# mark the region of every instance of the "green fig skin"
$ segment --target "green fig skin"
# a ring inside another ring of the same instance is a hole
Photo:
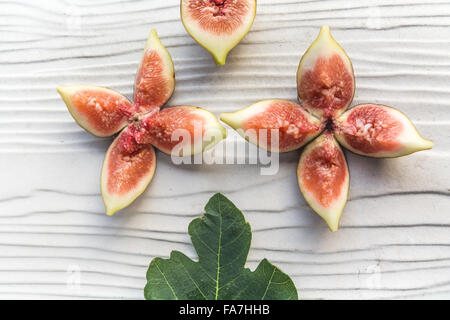
[[[342,150],[330,131],[326,131],[305,147],[300,157],[297,169],[298,184],[301,192],[305,200],[316,213],[326,221],[331,231],[336,232],[339,227],[339,222],[348,199],[350,177],[345,156]]]
[[[302,57],[299,64],[297,72],[297,85],[298,97],[304,108],[320,119],[324,121],[336,118],[346,110],[352,102],[355,91],[355,79],[353,67],[350,59],[345,51],[336,41],[331,34],[329,26],[322,26],[318,36]]]
[[[73,85],[69,86],[61,86],[57,87],[57,91],[61,96],[74,120],[84,129],[88,132],[98,137],[108,137],[114,135],[125,127],[128,122],[128,116],[133,110],[133,106],[130,101],[119,93],[109,88],[86,85]]]
[[[299,105],[288,100],[278,99],[269,99],[260,101],[240,110],[230,113],[222,113],[219,118],[229,125],[239,133],[244,138],[251,143],[272,152],[278,152],[280,153],[292,151],[300,148],[320,134],[324,127],[319,120],[307,112]],[[278,146],[272,146],[272,139],[271,134],[274,129],[278,135]]]
[[[152,180],[156,167],[156,157],[154,149],[151,145],[141,145],[138,149],[131,153],[122,149],[120,142],[121,138],[127,129],[125,129],[120,135],[116,137],[106,153],[100,177],[101,192],[107,215],[112,216],[118,211],[127,207],[138,197],[144,192],[149,184]]]
[[[216,64],[220,66],[225,64],[228,54],[246,35],[249,31],[254,21],[256,14],[256,0],[226,0],[222,1],[198,0],[181,0],[180,5],[180,14],[182,22],[186,30],[192,38],[212,55]]]
[[[398,110],[388,106],[372,104],[363,104],[354,107],[346,112],[334,122],[335,129],[334,134],[339,143],[347,149],[357,154],[364,156],[378,158],[395,158],[411,154],[419,151],[431,149],[433,146],[433,141],[423,138],[420,134],[409,118],[404,114]]]

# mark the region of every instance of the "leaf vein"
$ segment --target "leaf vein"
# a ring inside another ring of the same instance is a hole
[[[272,274],[268,282],[268,284],[265,291],[263,296],[261,300],[264,300],[269,288],[272,281],[274,275],[276,271],[276,269],[274,266]]]
[[[206,269],[199,263],[198,265],[203,271],[204,269],[204,271],[208,278],[210,278],[213,282],[217,282],[216,281],[213,277],[211,277]]]
[[[238,219],[234,219],[232,223],[225,229],[224,230],[223,232],[225,233],[226,232],[237,222],[240,220]]]
[[[217,262],[217,266],[216,283],[216,287],[215,300],[219,299],[218,298],[219,292],[220,270],[220,257],[221,251],[222,231],[222,223],[221,204],[220,197],[218,201],[219,221],[219,240],[218,245]]]
[[[216,252],[205,242],[203,240],[200,236],[197,230],[193,231],[195,232],[197,236],[201,243],[215,255],[219,254]]]
[[[247,230],[244,225],[244,228],[243,226],[242,231],[233,239],[227,243],[222,246],[222,248],[224,248],[230,245],[240,238],[245,232]]]
[[[205,300],[209,300],[208,299],[202,291],[196,282],[191,276],[188,270],[184,264],[182,262],[181,264],[182,266],[186,272],[186,273],[190,279],[194,284],[200,293],[205,299]]]
[[[164,273],[159,266],[157,261],[155,261],[155,264],[161,274],[164,278],[165,281],[172,292],[172,293],[174,296],[176,300],[180,300],[179,299],[176,294],[174,290],[167,279]]]

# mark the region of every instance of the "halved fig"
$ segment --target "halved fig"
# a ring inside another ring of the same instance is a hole
[[[433,142],[422,137],[409,119],[401,112],[393,108],[381,105],[369,104],[359,105],[346,112],[339,118],[335,122],[335,135],[337,140],[346,148],[358,154],[373,157],[397,157],[407,155],[415,152],[432,148]]]
[[[133,106],[129,100],[117,92],[107,88],[94,86],[80,85],[75,85],[71,86],[60,86],[56,89],[62,97],[70,113],[74,119],[82,128],[96,136],[103,137],[107,137],[116,133],[126,126],[128,118],[133,114]]]
[[[188,33],[202,46],[213,55],[217,65],[221,65],[225,64],[227,55],[231,49],[235,47],[248,32],[252,26],[256,13],[256,0],[181,0],[181,19]]]
[[[226,136],[226,130],[219,122],[214,114],[204,109],[192,106],[178,106],[164,109],[159,112],[146,114],[138,121],[130,125],[130,132],[137,144],[151,144],[165,153],[177,156],[185,156],[200,153],[214,146]]]
[[[250,142],[267,150],[277,152],[288,152],[299,148],[317,136],[322,130],[322,126],[319,120],[307,112],[299,105],[291,101],[278,99],[260,101],[236,112],[232,113],[221,113],[220,119],[236,130],[242,136]],[[271,136],[276,133],[276,137]]]
[[[333,232],[338,230],[339,221],[347,201],[349,185],[349,173],[344,153],[334,138],[331,132],[327,131],[305,147],[300,158],[297,171],[298,183],[301,191],[306,201],[316,213],[322,217],[327,223],[329,227]]]
[[[331,119],[338,116],[347,109],[353,99],[355,88],[354,74],[352,65],[350,59],[342,48],[332,37],[328,26],[322,26],[319,35],[303,56],[299,64],[297,75],[297,81],[298,97],[304,107],[319,118]]]
[[[173,63],[170,55],[159,39],[155,30],[152,30],[146,43],[142,60],[138,69],[135,82],[134,93],[134,103],[138,113],[145,113],[154,109],[158,110],[169,100],[173,93],[175,85],[175,75]]]
[[[101,191],[106,210],[106,214],[110,216],[132,203],[139,195],[143,193],[153,177],[156,166],[156,158],[154,148],[150,145],[138,145],[133,152],[128,152],[121,147],[120,141],[129,128],[126,128],[113,142],[106,154],[101,173]]]

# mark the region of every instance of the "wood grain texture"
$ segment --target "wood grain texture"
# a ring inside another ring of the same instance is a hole
[[[180,250],[195,258],[187,232],[187,223],[202,213],[203,206],[214,192],[221,191],[243,210],[254,231],[248,266],[253,268],[264,256],[294,278],[301,299],[343,298],[348,299],[381,298],[450,298],[450,292],[450,49],[450,2],[434,0],[331,1],[259,0],[255,25],[242,43],[231,52],[226,67],[216,67],[211,57],[188,36],[180,22],[178,0],[127,1],[123,0],[27,1],[0,1],[0,229],[0,298],[142,298],[147,266],[154,256],[167,257],[172,249]],[[351,175],[350,200],[344,213],[339,233],[330,233],[324,223],[309,208],[298,191],[295,172],[299,151],[281,156],[279,173],[273,176],[261,176],[258,165],[173,165],[167,156],[159,153],[155,178],[143,196],[122,213],[111,218],[105,215],[99,191],[100,168],[110,139],[97,139],[85,132],[73,121],[55,90],[56,85],[82,83],[109,86],[131,97],[134,75],[148,31],[155,27],[174,59],[177,79],[175,93],[167,105],[190,104],[205,107],[217,113],[239,109],[263,98],[296,99],[295,74],[300,58],[324,23],[331,25],[334,36],[348,52],[355,67],[357,88],[354,104],[372,102],[394,106],[408,114],[424,136],[436,142],[433,150],[397,159],[383,160],[369,159],[347,153]]]

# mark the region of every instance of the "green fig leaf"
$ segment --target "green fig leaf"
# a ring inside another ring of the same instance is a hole
[[[172,251],[169,259],[155,258],[150,264],[147,274],[147,284],[144,290],[145,299],[152,300],[158,299],[165,300],[298,300],[297,290],[291,279],[284,273],[264,258],[254,272],[245,267],[252,235],[249,223],[245,219],[241,211],[229,200],[223,195],[218,193],[213,196],[205,206],[205,215],[192,221],[189,226],[188,232],[198,256],[198,262],[192,260],[181,252]]]

